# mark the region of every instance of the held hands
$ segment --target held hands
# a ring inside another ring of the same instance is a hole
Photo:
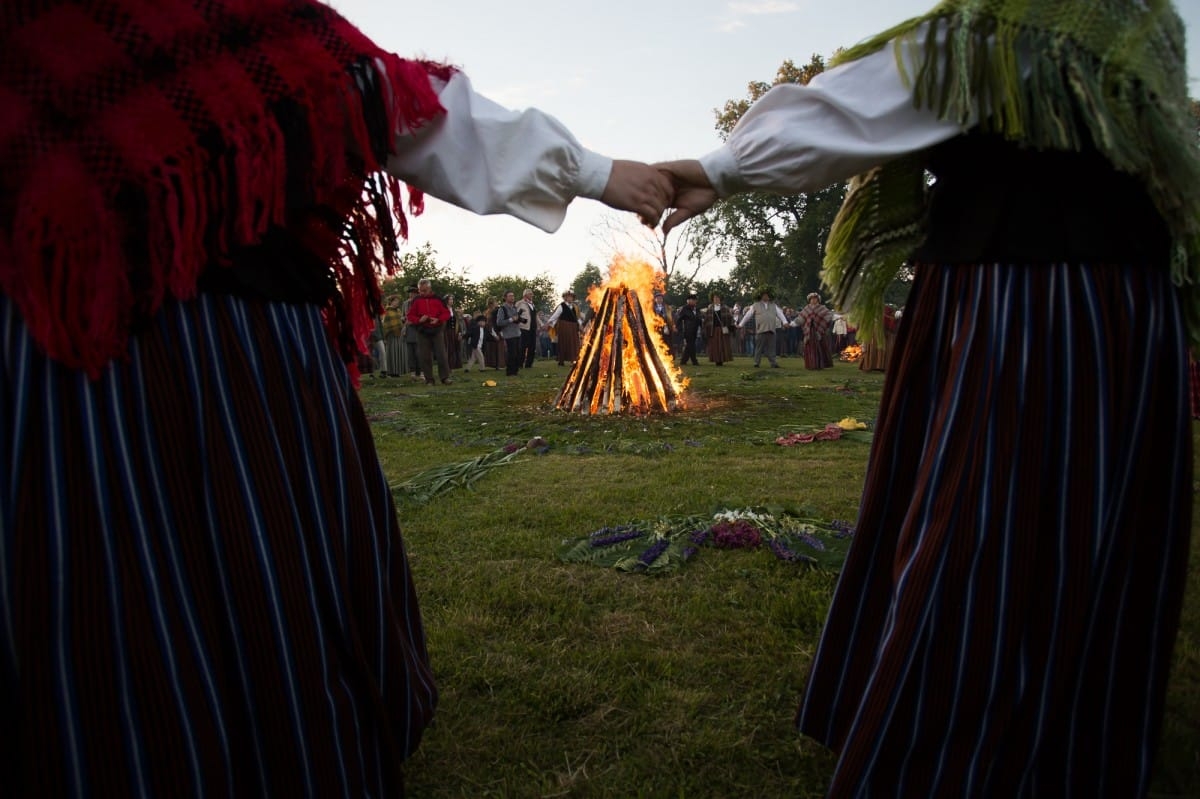
[[[657,163],[653,166],[634,161],[615,160],[608,182],[600,200],[610,207],[637,213],[644,224],[654,227],[667,207],[675,209],[665,220],[662,227],[664,235],[683,222],[708,210],[719,198],[698,160],[689,159]]]
[[[688,159],[660,163],[653,165],[671,181],[674,195],[668,206],[675,209],[666,219],[663,224],[664,235],[681,223],[708,210],[719,198],[698,160]]]
[[[611,173],[603,193],[600,198],[601,202],[615,209],[635,212],[647,226],[655,226],[670,202],[675,190],[669,178],[654,167],[640,162],[614,159]]]

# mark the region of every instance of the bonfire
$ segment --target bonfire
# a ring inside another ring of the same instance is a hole
[[[647,263],[618,257],[610,267],[608,280],[601,286],[593,286],[588,295],[594,316],[577,360],[556,400],[557,409],[584,414],[642,414],[671,411],[681,406],[686,381],[674,364],[666,344],[654,323],[653,292],[662,286],[662,275]]]
[[[860,344],[855,343],[848,346],[839,354],[839,359],[844,362],[856,362],[860,360],[864,351]]]

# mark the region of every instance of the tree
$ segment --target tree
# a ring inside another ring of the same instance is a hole
[[[664,276],[663,292],[669,295],[673,280],[691,281],[702,268],[716,257],[716,251],[709,240],[700,241],[697,237],[698,228],[692,220],[678,227],[671,243],[659,228],[651,228],[637,221],[628,214],[605,213],[592,229],[592,235],[600,239],[611,256],[622,255],[643,258],[655,266]]]
[[[476,289],[464,273],[453,273],[448,266],[439,263],[437,253],[428,241],[417,249],[404,252],[399,259],[399,274],[385,280],[382,285],[384,295],[398,294],[402,297],[406,296],[407,287],[415,284],[423,278],[431,281],[434,292],[441,296],[452,293],[458,298],[460,307],[464,307],[464,302]]]
[[[786,196],[766,193],[744,193],[720,203],[696,222],[696,240],[724,258],[732,258],[737,262],[730,275],[731,283],[738,286],[774,286],[781,302],[799,304],[809,292],[820,289],[820,273],[830,228],[845,195],[845,186],[837,185],[816,192]],[[786,83],[806,83],[825,69],[825,60],[815,53],[808,63],[800,66],[788,59],[782,63],[772,83],[755,81],[748,84],[746,98],[727,101],[723,109],[716,112],[716,128],[723,141],[727,139],[733,129],[752,104],[775,85]]]
[[[577,274],[571,284],[571,289],[575,294],[577,301],[582,302],[586,300],[589,289],[593,286],[603,285],[604,277],[599,267],[588,261],[582,271]]]
[[[499,301],[503,301],[504,292],[513,291],[519,301],[525,288],[532,288],[535,304],[542,309],[553,307],[558,301],[555,282],[549,274],[543,273],[533,278],[517,275],[500,275],[487,278],[479,284],[479,296],[483,299],[471,308],[481,311],[485,307],[487,298],[494,297]]]

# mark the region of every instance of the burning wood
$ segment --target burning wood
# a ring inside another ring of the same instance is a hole
[[[862,346],[856,343],[848,346],[840,353],[839,360],[846,362],[856,362],[861,359],[863,352]]]
[[[644,305],[637,292],[625,282],[630,276],[628,263],[613,266],[614,275],[598,297],[594,291],[589,297],[596,311],[579,356],[556,400],[556,407],[562,410],[586,414],[596,414],[669,412],[679,406],[684,386],[674,368],[665,344],[658,333],[647,321],[652,281],[642,290],[648,302]],[[642,264],[652,280],[654,270]]]

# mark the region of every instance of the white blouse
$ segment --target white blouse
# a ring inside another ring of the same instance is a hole
[[[906,86],[898,69],[894,47],[888,45],[875,53],[817,75],[808,85],[782,84],[771,89],[746,112],[723,146],[700,159],[701,165],[722,198],[743,190],[814,191],[843,180],[899,155],[927,148],[965,131],[957,123],[939,120],[933,111],[914,107],[911,88]],[[584,148],[561,122],[539,110],[511,111],[476,93],[465,74],[457,73],[447,83],[432,79],[447,113],[416,132],[398,131],[387,171],[438,198],[480,214],[507,213],[552,233],[562,224],[568,204],[576,197],[600,198],[612,170],[612,159]],[[916,37],[902,47],[911,75],[922,52],[923,31],[919,28]]]
[[[552,116],[535,109],[512,111],[476,93],[464,73],[456,73],[447,83],[432,79],[446,113],[415,132],[397,131],[394,153],[385,165],[388,172],[438,198],[479,214],[509,214],[552,233],[562,224],[569,203],[576,197],[600,198],[612,170],[612,159],[584,148],[564,125]]]

